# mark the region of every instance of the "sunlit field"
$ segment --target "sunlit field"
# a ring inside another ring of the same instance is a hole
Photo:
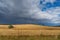
[[[44,35],[36,36],[38,35],[34,36],[27,36],[29,35],[20,36],[22,35],[18,36],[7,36],[1,35],[0,38],[0,40],[60,40],[60,35],[56,35],[59,36],[57,38],[53,35]]]
[[[27,24],[23,24],[19,25],[13,25],[14,28],[9,29],[9,25],[0,25],[0,40],[60,40],[60,27],[51,27],[39,25]]]

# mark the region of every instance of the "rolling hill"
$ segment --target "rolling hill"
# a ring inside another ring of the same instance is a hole
[[[39,25],[29,24],[20,24],[16,25],[12,25],[15,27],[11,29],[8,28],[9,25],[0,25],[0,35],[13,35],[11,36],[17,35],[15,36],[20,35],[42,35],[40,34],[47,35],[60,35],[60,27],[51,27]]]
[[[15,27],[13,29],[25,30],[60,30],[60,27],[56,26],[58,27],[49,26],[45,26],[32,24],[19,24],[15,25],[12,25]],[[10,25],[0,25],[0,29],[8,29],[8,26]]]

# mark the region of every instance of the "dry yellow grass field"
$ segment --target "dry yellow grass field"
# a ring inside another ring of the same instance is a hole
[[[9,25],[0,25],[0,35],[13,35],[11,36],[17,35],[15,36],[22,35],[31,35],[29,36],[33,35],[31,36],[36,35],[42,35],[40,34],[47,35],[60,35],[60,27],[51,27],[39,25],[29,24],[23,24],[19,25],[12,25],[15,27],[11,29],[8,28]]]

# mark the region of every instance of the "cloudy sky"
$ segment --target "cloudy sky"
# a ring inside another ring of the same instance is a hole
[[[0,24],[22,24],[29,23],[34,24],[38,24],[50,26],[60,26],[60,0],[0,0]]]

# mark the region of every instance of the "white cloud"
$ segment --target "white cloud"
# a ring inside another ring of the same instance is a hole
[[[53,8],[46,10],[48,11],[43,12],[39,9],[37,5],[39,4],[34,4],[32,8],[31,6],[31,10],[30,8],[29,12],[32,16],[30,17],[37,19],[48,19],[48,20],[52,22],[50,23],[60,23],[60,17],[58,16],[60,13],[60,7]],[[48,1],[50,0],[45,0]]]
[[[56,1],[57,0],[45,0],[45,2],[51,2],[52,3]]]

